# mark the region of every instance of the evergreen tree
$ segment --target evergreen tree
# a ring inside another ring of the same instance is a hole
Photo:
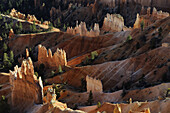
[[[43,18],[41,18],[41,25],[43,22]]]
[[[0,20],[2,20],[2,16],[0,12]]]
[[[7,52],[8,47],[7,46],[5,42],[3,45],[3,51],[6,52]]]
[[[66,26],[65,23],[63,27],[64,31],[66,30]]]
[[[57,23],[59,28],[61,26],[61,22],[59,17],[58,19],[58,22]]]
[[[9,60],[8,59],[8,54],[6,53],[4,53],[3,59],[3,63],[6,68],[8,65]]]
[[[8,25],[9,24],[5,23],[5,29],[8,30],[9,28],[8,29]]]
[[[144,25],[145,27],[144,20],[142,20],[140,24],[142,32],[144,29]]]
[[[14,63],[14,56],[13,51],[10,51],[10,58],[9,59],[11,63]]]
[[[20,21],[19,24],[18,28],[21,34],[22,28],[23,30],[22,24]]]
[[[93,99],[93,95],[91,90],[90,89],[89,97],[87,101],[88,106],[89,105],[93,105],[92,104],[94,100]]]
[[[63,71],[61,65],[59,65],[59,73],[63,73]]]
[[[34,20],[32,28],[32,32],[35,33],[37,32],[37,28],[36,27],[35,22]]]
[[[53,26],[51,22],[48,26],[49,27],[48,29],[50,32],[53,28]]]
[[[9,0],[8,4],[9,8],[12,8],[12,4],[10,0]]]

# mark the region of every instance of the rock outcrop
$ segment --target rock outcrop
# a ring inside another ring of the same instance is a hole
[[[16,12],[18,11],[13,8],[10,13],[10,16],[14,17],[25,20],[26,17],[25,14],[23,14],[19,12]]]
[[[57,48],[56,52],[55,52],[53,56],[52,53],[51,49],[50,48],[47,52],[47,50],[44,46],[40,45],[38,47],[38,62],[39,66],[41,64],[45,64],[43,65],[47,68],[53,68],[58,69],[60,65],[62,67],[63,67],[67,65],[66,54],[66,52],[64,50],[60,49]]]
[[[30,22],[34,22],[35,20],[35,23],[40,24],[41,24],[41,21],[37,20],[38,19],[34,16],[36,15],[32,15],[28,14],[27,18],[26,15],[19,12],[13,8],[10,13],[10,16],[15,17],[19,19],[26,20]]]
[[[102,29],[105,31],[117,31],[118,32],[123,30],[124,24],[124,20],[122,16],[118,14],[107,14],[107,15],[104,20]]]
[[[13,29],[10,29],[9,34],[9,39],[14,38],[15,35]]]
[[[17,112],[21,113],[27,110],[35,104],[39,104],[42,103],[43,87],[41,78],[37,79],[34,74],[34,69],[32,61],[29,57],[28,59],[23,61],[21,66],[19,69],[18,66],[16,66],[14,67],[14,71],[10,71],[10,77],[11,93],[11,102],[12,110],[13,112]]]
[[[71,27],[72,28],[68,27],[67,29],[67,33],[74,34],[72,35],[80,34],[80,36],[94,37],[99,36],[100,33],[99,24],[95,24],[94,26],[94,30],[91,29],[89,32],[86,27],[86,23],[85,22],[81,22],[79,26],[78,23],[74,29]]]
[[[89,91],[96,92],[103,92],[102,83],[100,80],[94,79],[92,77],[86,76],[86,80],[87,84],[86,89],[87,87],[87,92],[91,92]]]
[[[41,24],[41,21],[37,20],[38,19],[34,16],[36,15],[32,15],[28,14],[27,19],[27,21],[32,22],[34,22],[38,24]]]
[[[140,14],[142,15],[137,14],[136,20],[134,26],[134,28],[140,28],[140,24],[143,20],[146,27],[147,26],[148,26],[152,24],[157,20],[159,20],[169,17],[169,13],[160,11],[157,11],[156,8],[153,8],[152,15],[151,12],[151,8],[149,7],[146,9],[142,8],[141,13]]]

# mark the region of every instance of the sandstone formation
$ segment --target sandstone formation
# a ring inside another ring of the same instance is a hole
[[[102,29],[105,31],[117,31],[118,32],[123,30],[124,24],[124,20],[122,16],[118,14],[107,14],[107,15],[104,20]]]
[[[29,13],[27,17],[25,16],[26,15],[19,12],[13,8],[10,13],[10,16],[15,17],[19,19],[26,20],[30,22],[34,22],[35,20],[35,23],[40,24],[42,23],[38,20],[37,19],[35,16],[36,15],[31,15]]]
[[[27,21],[32,22],[34,22],[38,24],[41,24],[41,21],[37,20],[38,19],[34,16],[36,15],[32,15],[28,14],[27,19]]]
[[[14,37],[15,35],[13,29],[10,29],[9,34],[9,39],[15,38]]]
[[[89,91],[96,92],[103,92],[102,83],[100,80],[97,80],[92,78],[88,76],[86,76],[86,83],[87,81],[86,85],[87,83],[86,89],[87,87],[87,92],[91,92]]]
[[[60,65],[62,67],[63,67],[67,65],[66,54],[66,52],[65,51],[61,49],[57,49],[55,53],[54,54],[53,56],[52,52],[50,48],[47,52],[47,50],[44,46],[40,45],[38,47],[38,62],[39,66],[41,64],[45,64],[43,65],[47,68],[51,68],[58,69]]]
[[[170,43],[162,43],[162,47],[170,47]]]
[[[35,104],[39,104],[42,103],[43,87],[42,83],[41,78],[38,79],[38,81],[34,75],[34,69],[32,61],[29,57],[28,60],[24,60],[20,68],[17,67],[19,66],[14,67],[14,71],[10,71],[10,77],[11,93],[11,103],[12,111],[19,112],[23,112],[27,110]]]
[[[150,10],[152,9],[149,7],[148,6],[146,13],[143,13],[143,10],[146,10],[144,9],[141,10],[141,14],[144,14],[142,15],[137,14],[136,20],[134,24],[134,28],[140,28],[140,24],[143,20],[146,27],[147,26],[148,26],[152,24],[157,20],[163,19],[169,17],[169,13],[160,11],[157,11],[156,8],[153,8],[152,15]]]
[[[13,8],[10,13],[10,16],[14,17],[25,20],[26,17],[25,14],[23,14],[19,12],[18,12]]]
[[[94,37],[99,36],[100,32],[99,25],[97,24],[94,25],[94,30],[91,29],[89,32],[86,27],[86,23],[85,22],[81,22],[79,26],[78,23],[74,29],[71,27],[72,28],[68,27],[67,29],[67,33],[73,34],[74,35],[79,34],[81,36]]]

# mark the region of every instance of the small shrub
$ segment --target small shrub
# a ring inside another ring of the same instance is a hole
[[[53,71],[51,71],[51,76],[54,76],[55,74],[55,72]]]
[[[38,72],[35,72],[34,75],[36,75],[38,78]]]
[[[128,41],[132,40],[132,36],[130,35],[129,35],[126,40],[127,41]]]
[[[91,59],[94,60],[98,55],[97,51],[93,51],[92,53],[91,51]]]
[[[101,107],[101,103],[99,101],[97,105],[98,108]]]

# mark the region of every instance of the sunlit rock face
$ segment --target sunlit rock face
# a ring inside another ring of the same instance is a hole
[[[100,33],[99,24],[95,24],[93,30],[91,29],[89,32],[86,27],[86,23],[85,22],[81,22],[78,26],[78,23],[77,25],[74,29],[71,27],[72,28],[68,27],[67,29],[67,33],[75,35],[78,34],[81,36],[93,37],[98,36],[99,36]]]
[[[10,16],[15,17],[21,19],[25,19],[26,18],[25,14],[23,14],[19,12],[16,12],[18,11],[13,8],[10,13]]]
[[[89,91],[96,92],[103,92],[102,83],[101,81],[94,78],[94,80],[92,77],[86,76],[87,87],[86,85],[87,89],[87,92],[91,92]]]
[[[59,68],[60,65],[62,67],[67,65],[66,54],[66,52],[65,51],[61,49],[57,49],[55,53],[54,54],[53,56],[52,53],[51,49],[50,48],[47,52],[47,50],[44,46],[40,45],[38,47],[38,62],[39,66],[41,64],[45,64],[43,65],[47,68]]]
[[[105,31],[117,31],[118,32],[123,30],[124,24],[124,20],[122,16],[118,14],[107,14],[107,15],[104,20],[102,29]]]
[[[141,15],[137,14],[136,20],[134,24],[134,28],[140,28],[141,24],[142,20],[143,21],[145,26],[148,26],[154,23],[155,21],[163,19],[169,17],[169,13],[160,11],[156,11],[158,10],[155,8],[153,8],[152,14],[151,12],[151,8],[149,7],[146,9],[142,8],[140,14]]]
[[[35,104],[39,104],[42,103],[43,87],[42,81],[41,78],[37,79],[34,74],[34,67],[31,59],[29,57],[28,59],[23,61],[21,67],[16,66],[14,67],[14,71],[10,71],[10,76],[11,94],[11,105],[12,111],[21,113],[28,110],[31,107]]]

